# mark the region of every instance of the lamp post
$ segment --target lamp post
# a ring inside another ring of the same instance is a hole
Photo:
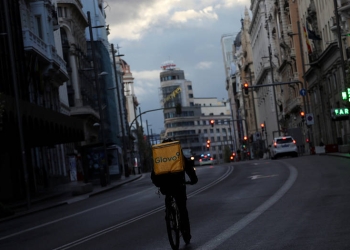
[[[118,98],[119,116],[121,125],[122,133],[122,144],[123,160],[124,174],[126,178],[128,175],[126,169],[127,171],[126,165],[127,161],[128,161],[126,157],[127,152],[127,147],[125,141],[125,131],[122,112],[120,91],[119,91],[117,74],[115,56],[115,51],[114,46],[115,45],[111,44],[111,49],[113,61],[114,75],[115,73],[116,82],[116,86]],[[123,55],[119,55],[117,56],[121,56]],[[126,135],[129,136],[129,134]]]
[[[91,22],[90,11],[87,11],[88,23],[89,28],[90,42],[92,57],[93,63],[94,77],[97,95],[98,106],[101,124],[101,137],[103,145],[104,158],[104,162],[103,166],[99,166],[100,168],[100,180],[101,186],[105,186],[110,183],[109,182],[109,170],[107,154],[106,145],[104,126],[103,112],[101,102],[101,91],[99,81],[99,77],[96,58],[94,43],[92,29]],[[106,74],[102,74],[100,75],[104,75]]]

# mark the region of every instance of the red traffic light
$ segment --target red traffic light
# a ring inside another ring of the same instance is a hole
[[[300,113],[301,117],[305,117],[305,112],[301,111]]]
[[[243,140],[244,138],[245,142],[247,140],[247,136],[244,136]]]
[[[246,81],[243,85],[245,95],[246,94],[247,96],[248,92],[248,89],[249,85]]]
[[[261,128],[264,128],[265,127],[264,123],[262,123],[260,124]]]
[[[232,156],[235,156],[237,154],[234,152],[233,151]]]
[[[207,144],[210,144],[211,141],[209,140],[207,140]]]

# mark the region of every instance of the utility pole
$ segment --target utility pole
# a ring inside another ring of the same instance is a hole
[[[29,180],[27,167],[26,160],[26,149],[24,141],[24,137],[21,110],[19,97],[18,84],[16,68],[14,51],[12,37],[12,29],[10,23],[10,18],[8,10],[8,4],[7,0],[4,0],[5,12],[6,28],[9,50],[8,52],[10,57],[11,65],[10,67],[13,80],[14,93],[15,97],[15,106],[16,110],[15,110],[17,121],[18,126],[20,143],[21,157],[23,174],[24,184],[26,196],[27,205],[27,209],[30,209],[31,203]]]

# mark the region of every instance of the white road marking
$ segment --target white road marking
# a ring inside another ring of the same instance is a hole
[[[264,212],[277,202],[293,185],[297,177],[298,173],[295,167],[286,163],[285,164],[289,167],[290,174],[287,180],[281,188],[277,192],[261,205],[253,211],[236,223],[218,235],[213,237],[213,239],[209,241],[197,249],[204,250],[211,250],[216,248],[224,242],[233,236],[257,218]]]
[[[275,177],[279,175],[265,175],[267,176],[261,175],[255,175],[247,177],[250,178],[253,180],[262,178],[266,178]]]
[[[100,236],[139,220],[156,213],[164,209],[164,205],[161,206],[143,214],[130,219],[113,226],[92,234],[70,243],[69,243],[54,250],[63,249],[68,249],[72,247],[80,244],[89,240]],[[6,239],[28,232],[62,221],[82,214],[111,204],[120,201],[147,191],[150,189],[154,189],[154,187],[150,188],[146,189],[137,193],[130,195],[124,197],[86,210],[49,222],[30,228],[8,235],[1,238],[0,237],[0,241]],[[233,171],[235,167],[229,166],[225,174],[218,179],[194,191],[187,196],[191,197],[213,186],[227,178]]]

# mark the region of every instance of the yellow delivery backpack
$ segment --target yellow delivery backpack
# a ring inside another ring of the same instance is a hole
[[[179,172],[184,171],[184,161],[181,148],[179,141],[172,141],[174,142],[169,142],[153,145],[152,148],[153,155],[154,171],[155,175],[159,175],[163,174]]]

